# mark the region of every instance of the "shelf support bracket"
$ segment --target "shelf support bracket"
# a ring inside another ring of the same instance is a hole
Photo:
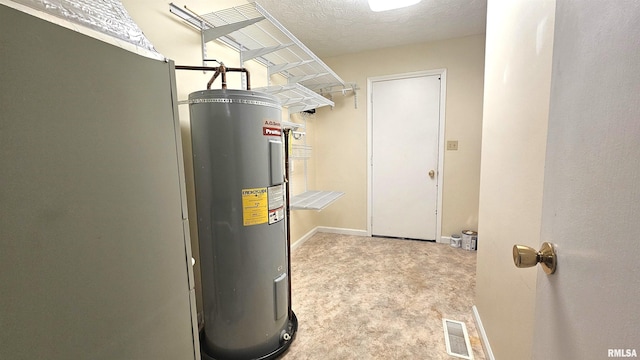
[[[295,44],[289,43],[275,46],[256,49],[250,50],[246,50],[242,51],[242,61],[247,61],[255,58],[260,57],[275,51],[286,48]]]
[[[224,36],[265,19],[264,17],[258,17],[256,18],[250,19],[238,22],[206,29],[202,31],[203,33],[203,37],[205,42],[209,42],[218,38]]]
[[[195,16],[172,3],[170,3],[170,12],[179,17],[193,26],[201,30],[203,29],[203,25],[201,20],[195,17]]]

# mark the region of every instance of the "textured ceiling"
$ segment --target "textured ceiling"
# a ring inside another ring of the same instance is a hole
[[[486,0],[422,0],[419,4],[406,8],[377,13],[370,10],[366,0],[256,0],[263,7],[317,55],[321,57],[327,57],[376,49],[452,38],[484,33],[486,24]]]

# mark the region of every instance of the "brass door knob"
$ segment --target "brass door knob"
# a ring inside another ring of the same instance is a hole
[[[540,263],[545,273],[549,275],[555,272],[557,264],[557,259],[554,247],[550,242],[543,242],[540,252],[531,247],[522,245],[514,245],[513,250],[513,256],[514,264],[519,268],[523,268],[532,267],[539,263]]]
[[[429,174],[430,178],[431,178],[433,179],[435,175],[435,171],[434,170],[430,170],[428,174]]]

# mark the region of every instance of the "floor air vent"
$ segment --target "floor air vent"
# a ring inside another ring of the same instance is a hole
[[[465,323],[447,319],[443,319],[443,324],[445,337],[446,349],[448,354],[454,356],[465,359],[473,359],[469,338]]]

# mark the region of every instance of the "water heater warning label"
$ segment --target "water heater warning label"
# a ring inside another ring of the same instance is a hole
[[[242,189],[243,226],[257,225],[267,223],[269,220],[269,206],[267,188],[251,188],[251,189]]]
[[[269,225],[276,223],[284,219],[284,191],[282,183],[281,185],[272,186],[268,188],[269,215],[269,219],[268,221]]]
[[[269,223],[270,225],[278,222],[284,219],[284,209],[283,207],[278,209],[273,210],[269,210]]]

